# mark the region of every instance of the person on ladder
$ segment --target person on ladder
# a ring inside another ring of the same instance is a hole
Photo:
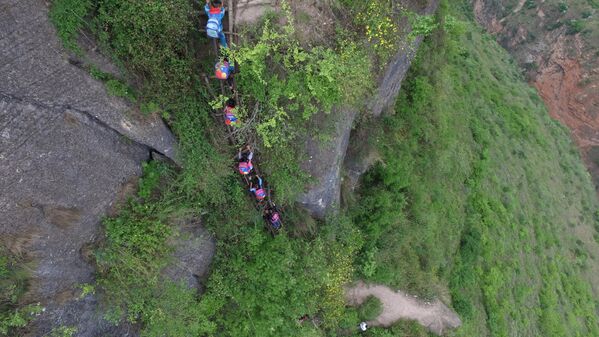
[[[231,92],[234,92],[234,83],[233,76],[235,69],[234,65],[230,64],[229,60],[226,57],[218,61],[215,65],[215,76],[217,79],[226,81],[227,85],[228,85]]]
[[[225,9],[223,5],[222,0],[206,0],[205,9],[206,14],[208,17],[208,21],[206,27],[206,32],[209,37],[215,39],[219,38],[221,47],[227,48],[227,43],[225,33],[223,32],[223,28],[222,21],[225,15]]]
[[[231,98],[229,98],[226,103],[225,109],[224,110],[224,114],[225,124],[228,126],[234,126],[232,127],[238,126],[239,122],[235,114],[236,104],[236,103],[235,99]]]
[[[266,192],[263,187],[263,181],[261,177],[257,175],[254,175],[250,180],[250,187],[249,191],[254,194],[254,195],[256,199],[259,203],[263,201],[264,200],[266,196]]]
[[[282,226],[281,217],[276,205],[272,204],[266,207],[264,211],[264,217],[271,227],[275,230],[279,230]]]
[[[240,150],[237,156],[238,164],[238,170],[240,174],[244,175],[248,175],[252,172],[253,168],[252,160],[254,154],[250,146],[248,145],[247,145],[241,149]]]

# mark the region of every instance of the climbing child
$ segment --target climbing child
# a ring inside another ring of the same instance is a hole
[[[260,202],[264,200],[266,196],[266,192],[263,187],[263,182],[260,176],[256,175],[250,179],[250,187],[249,191],[253,193],[256,198],[258,202]]]
[[[280,214],[276,206],[273,204],[265,208],[264,213],[264,217],[273,229],[277,230],[281,228],[282,224]]]
[[[215,65],[215,78],[226,81],[229,88],[232,92],[234,91],[233,84],[233,74],[235,70],[234,65],[230,64],[229,60],[225,57],[222,61],[218,61]]]
[[[225,123],[228,126],[237,126],[239,121],[235,115],[236,102],[235,99],[231,98],[227,101],[224,111],[224,115]]]
[[[240,174],[245,175],[246,175],[250,174],[253,169],[252,158],[253,160],[253,152],[250,146],[246,144],[246,146],[239,150],[237,158],[238,162],[238,169]]]
[[[208,17],[208,21],[206,26],[206,30],[207,34],[210,38],[219,38],[221,47],[227,48],[227,44],[226,37],[223,31],[222,21],[224,17],[225,13],[225,9],[222,3],[222,0],[213,0],[210,3],[210,0],[206,0],[205,9],[206,14]]]

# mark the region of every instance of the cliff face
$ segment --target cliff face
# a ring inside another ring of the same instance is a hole
[[[520,0],[516,3],[506,0],[497,1],[477,0],[474,3],[474,13],[478,22],[495,35],[502,46],[508,50],[526,71],[527,78],[537,89],[545,102],[552,117],[560,121],[571,130],[573,138],[580,148],[596,186],[599,186],[599,29],[598,10],[592,6],[590,2],[582,1],[560,2],[556,1],[530,2]]]
[[[123,190],[134,185],[135,178],[141,174],[141,162],[148,159],[152,150],[172,158],[176,156],[174,137],[160,119],[155,117],[139,117],[125,101],[108,95],[103,84],[93,79],[82,69],[71,63],[48,20],[46,2],[39,0],[0,0],[0,117],[0,242],[14,252],[26,252],[35,266],[25,302],[40,302],[46,309],[33,324],[32,336],[43,336],[56,326],[76,326],[79,336],[127,336],[127,327],[112,327],[104,321],[93,296],[78,300],[77,284],[93,282],[94,267],[89,263],[90,245],[99,238],[101,217],[106,215]]]
[[[323,218],[327,212],[334,209],[340,203],[341,175],[342,169],[350,141],[350,136],[354,121],[359,112],[357,108],[351,107],[343,107],[332,113],[337,116],[334,121],[334,131],[330,141],[324,144],[312,139],[306,140],[306,148],[309,158],[308,162],[304,163],[303,168],[316,180],[308,188],[298,201],[316,217]],[[422,39],[418,37],[411,44],[407,45],[392,57],[381,76],[377,80],[375,93],[373,98],[367,102],[367,111],[378,118],[386,109],[392,107],[401,88],[401,84],[408,70]],[[360,157],[350,160],[345,168],[348,172],[351,180],[355,183],[368,166]],[[421,14],[433,14],[439,4],[438,0],[419,1],[415,6],[405,1],[404,5],[414,9]],[[357,143],[364,140],[356,139]]]

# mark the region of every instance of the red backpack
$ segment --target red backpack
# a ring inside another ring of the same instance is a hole
[[[261,201],[262,200],[266,197],[266,191],[262,188],[255,190],[255,195],[257,199],[257,200]]]
[[[243,162],[239,162],[239,167],[238,165],[239,173],[243,175],[247,175],[252,171],[253,167],[251,161],[246,161],[248,162],[241,161]]]

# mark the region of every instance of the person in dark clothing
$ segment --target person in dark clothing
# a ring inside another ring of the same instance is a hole
[[[264,211],[264,216],[266,220],[270,225],[273,229],[278,230],[282,227],[282,225],[280,213],[275,205],[271,205],[267,207],[266,207]]]

